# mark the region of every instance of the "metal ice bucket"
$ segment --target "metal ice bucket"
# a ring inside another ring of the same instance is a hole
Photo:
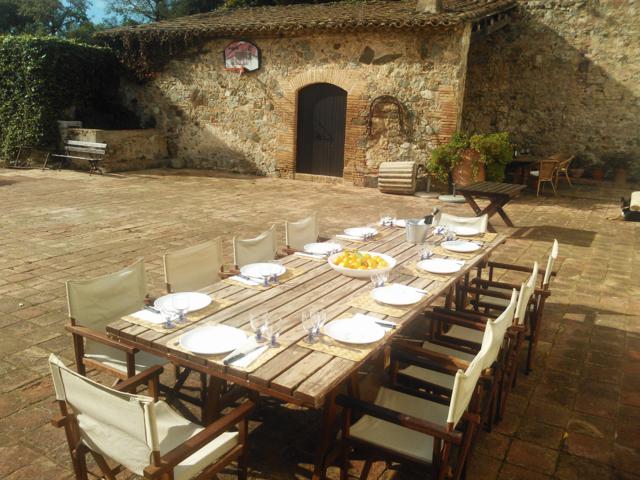
[[[419,223],[424,219],[407,219],[406,222],[406,238],[407,242],[415,244],[420,244],[424,243],[428,230],[429,226],[423,223]]]

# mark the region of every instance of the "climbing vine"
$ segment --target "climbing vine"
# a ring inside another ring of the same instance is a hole
[[[120,128],[136,127],[137,120],[119,104],[117,93],[119,81],[119,65],[109,49],[77,43],[52,37],[6,36],[0,38],[0,157],[7,159],[13,156],[20,145],[54,147],[58,140],[57,120],[82,120],[85,127],[108,128],[116,125]]]

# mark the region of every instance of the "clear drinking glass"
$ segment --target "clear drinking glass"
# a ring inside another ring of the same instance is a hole
[[[390,210],[385,210],[381,212],[380,217],[380,225],[383,226],[389,227],[394,225],[394,222],[396,217],[395,212],[394,212]]]
[[[282,326],[282,319],[278,317],[272,317],[266,321],[264,330],[264,334],[269,347],[279,347],[278,340]]]
[[[173,310],[177,313],[178,322],[182,323],[187,320],[187,314],[190,307],[190,302],[188,296],[180,294],[176,294],[172,296],[172,302]]]
[[[371,279],[372,284],[374,288],[383,287],[386,283],[388,280],[389,276],[389,272],[377,272],[372,274]]]
[[[315,343],[318,338],[318,331],[316,323],[317,319],[316,312],[310,310],[306,310],[301,313],[301,325],[303,329],[307,334],[307,339],[306,339],[308,343]]]
[[[250,324],[255,336],[256,341],[261,342],[265,340],[264,335],[267,322],[267,312],[261,311],[251,312],[249,316],[250,316]]]
[[[176,327],[174,322],[177,317],[176,311],[174,310],[172,305],[162,304],[164,305],[160,307],[160,311],[165,321],[164,327],[168,329],[172,329]]]

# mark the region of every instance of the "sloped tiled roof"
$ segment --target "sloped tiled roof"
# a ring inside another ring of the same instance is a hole
[[[118,28],[101,32],[98,36],[106,39],[127,36],[153,37],[157,35],[221,37],[251,34],[256,35],[291,35],[312,31],[338,31],[400,29],[412,30],[433,27],[446,27],[464,22],[478,20],[514,8],[515,0],[443,0],[444,7],[442,12],[434,13],[417,12],[415,0],[375,0],[360,2],[348,1],[319,4],[301,4],[242,8],[231,10],[219,10],[148,24]]]

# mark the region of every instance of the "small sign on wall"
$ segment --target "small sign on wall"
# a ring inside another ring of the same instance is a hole
[[[229,70],[240,69],[249,72],[259,70],[261,61],[259,48],[252,43],[245,41],[237,41],[229,44],[224,50],[224,55],[225,69],[231,69]]]

